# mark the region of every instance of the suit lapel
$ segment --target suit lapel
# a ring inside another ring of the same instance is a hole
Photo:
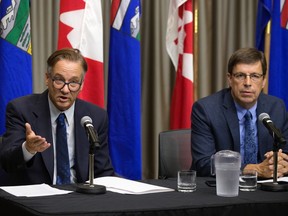
[[[51,146],[46,150],[41,153],[44,163],[48,171],[51,178],[51,182],[53,180],[54,164],[54,156],[53,149],[54,147],[52,135],[52,130],[50,114],[48,100],[48,91],[45,91],[40,97],[38,101],[35,102],[35,107],[32,111],[35,117],[35,121],[33,124],[35,128],[31,128],[35,131],[36,134],[41,135],[41,136],[46,138],[47,142],[51,143]]]
[[[263,140],[267,138],[265,138],[265,134],[267,134],[267,130],[261,121],[257,120],[258,139],[258,147],[260,154],[260,155],[264,155],[266,153],[266,149],[269,149],[269,142],[266,141],[268,140]],[[257,107],[256,114],[258,117],[261,113],[268,112],[264,110],[266,106],[264,99],[263,101],[262,92],[259,97]],[[262,145],[266,145],[265,147]]]
[[[75,102],[74,122],[75,124],[75,162],[76,176],[78,181],[85,181],[88,175],[89,161],[89,145],[88,138],[86,134],[85,129],[82,127],[80,122],[82,117],[86,116],[87,115],[87,111],[83,108],[81,103],[82,102],[77,99]]]
[[[240,152],[240,138],[239,125],[239,121],[237,116],[237,112],[235,106],[231,93],[231,92],[230,88],[226,93],[225,92],[223,105],[225,112],[224,110],[224,115],[226,119],[226,121],[230,130],[231,136],[233,140],[233,143],[231,143],[233,150],[236,151]],[[236,116],[235,114],[236,112]]]

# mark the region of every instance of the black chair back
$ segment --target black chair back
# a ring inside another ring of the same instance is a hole
[[[5,186],[9,185],[8,175],[5,171],[5,170],[2,169],[1,164],[0,165],[0,186]],[[2,136],[0,136],[0,145],[2,145]]]
[[[159,165],[158,178],[166,178],[177,177],[177,172],[180,170],[190,170],[192,162],[191,145],[191,129],[182,129],[180,130],[175,130],[163,131],[159,133]]]

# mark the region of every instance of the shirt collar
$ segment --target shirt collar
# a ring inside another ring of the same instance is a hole
[[[51,122],[55,122],[58,117],[60,113],[65,113],[66,118],[68,125],[68,126],[72,124],[73,117],[75,106],[75,101],[73,104],[69,109],[61,112],[61,111],[57,109],[51,100],[50,99],[48,94],[48,100],[50,111],[51,118]]]
[[[236,102],[234,102],[236,107],[237,113],[237,115],[240,122],[244,117],[245,113],[246,114],[247,111],[248,110],[242,107]],[[257,101],[254,106],[249,109],[249,111],[250,111],[252,115],[252,119],[255,120],[257,118],[256,115]]]

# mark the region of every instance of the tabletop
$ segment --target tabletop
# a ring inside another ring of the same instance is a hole
[[[108,191],[103,194],[89,194],[74,192],[64,195],[60,195],[37,197],[16,197],[0,189],[0,207],[2,211],[8,212],[12,215],[146,215],[177,215],[181,216],[186,215],[239,215],[243,216],[260,214],[264,215],[279,214],[287,211],[288,205],[288,191],[274,192],[257,189],[255,192],[249,192],[239,191],[239,196],[235,197],[221,197],[216,195],[216,187],[209,186],[204,182],[215,179],[211,178],[207,178],[197,177],[197,188],[195,192],[190,193],[176,192],[177,183],[176,179],[167,179],[161,180],[157,179],[143,180],[143,182],[175,189],[175,191],[137,195],[125,194],[121,194]],[[76,191],[76,185],[65,185],[63,186],[57,186],[57,188]]]

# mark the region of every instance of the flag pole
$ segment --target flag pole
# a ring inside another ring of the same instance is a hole
[[[266,58],[267,64],[266,83],[266,84],[263,89],[263,92],[267,94],[268,94],[269,77],[269,70],[270,54],[270,46],[271,30],[271,19],[270,19],[266,27],[265,34],[264,54]]]
[[[198,92],[198,25],[199,27],[198,18],[198,0],[194,0],[194,7],[193,5],[194,11],[193,13],[194,17],[194,41],[193,48],[194,46],[193,58],[193,62],[194,80],[194,84],[193,82],[194,88],[194,101],[197,101],[198,97],[199,97]]]

